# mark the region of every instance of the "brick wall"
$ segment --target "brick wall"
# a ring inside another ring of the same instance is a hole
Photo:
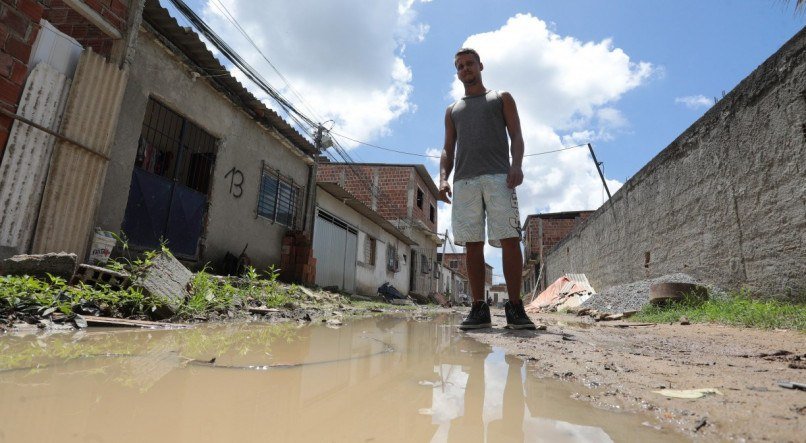
[[[110,55],[114,41],[74,10],[59,0],[42,0],[47,7],[44,13],[44,18],[50,22],[61,31],[79,41],[83,46],[92,48],[95,52],[105,56]],[[100,15],[107,22],[125,36],[130,0],[82,0],[82,2]]]
[[[444,266],[457,272],[466,278],[468,278],[466,254],[464,253],[445,253],[443,257],[443,264]],[[457,261],[457,268],[450,267],[451,261]]]
[[[412,211],[412,218],[421,220],[430,230],[436,232],[438,219],[437,207],[437,196],[433,194],[430,190],[431,189],[417,172],[414,168],[410,168],[414,186],[414,199]],[[417,188],[423,192],[423,203],[422,208],[419,208],[416,203]],[[434,210],[434,221],[430,221],[430,208],[433,204]]]
[[[336,163],[323,163],[318,166],[317,175],[317,181],[337,183],[367,206],[373,209],[382,217],[388,220],[405,219],[408,215],[408,190],[412,181],[413,168],[400,166],[362,165],[348,165]],[[376,186],[375,198],[373,198],[372,186]]]
[[[84,45],[92,47],[95,52],[108,56],[112,49],[113,40],[104,34],[83,17],[59,0],[0,0],[0,107],[15,113],[28,71],[28,61],[40,27],[39,22],[42,17],[51,22],[61,31],[74,38]],[[103,17],[124,35],[128,16],[129,0],[85,0],[84,2]],[[4,116],[0,116],[0,162],[9,135],[12,119]]]
[[[594,211],[580,211],[576,212],[541,214],[533,215],[528,217],[525,228],[525,235],[527,246],[526,253],[527,257],[542,261],[545,255],[557,244],[562,240],[579,224],[588,218]],[[540,226],[542,223],[542,239],[540,236],[541,231]]]
[[[806,294],[806,134],[806,33],[803,29],[631,178],[613,195],[612,203],[603,206],[546,256],[547,280],[552,281],[566,272],[581,272],[586,274],[594,288],[601,290],[610,286],[680,272],[689,274],[702,281],[728,289],[746,288],[759,295],[797,297]]]
[[[11,112],[15,112],[19,101],[28,69],[28,62],[39,28],[39,21],[43,13],[43,5],[35,0],[0,0],[0,107]],[[0,116],[0,160],[3,153],[11,127],[12,119],[4,116]]]

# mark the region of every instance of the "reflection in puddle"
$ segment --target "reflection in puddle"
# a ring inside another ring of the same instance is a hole
[[[356,321],[335,329],[319,326],[249,324],[200,326],[193,329],[168,331],[108,330],[46,336],[0,337],[0,441],[329,441],[576,441],[679,441],[678,437],[640,426],[645,418],[596,410],[570,398],[569,385],[527,376],[523,361],[469,339],[453,326],[459,319],[445,316],[424,323],[391,316]]]

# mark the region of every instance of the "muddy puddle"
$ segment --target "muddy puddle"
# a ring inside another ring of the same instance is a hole
[[[355,442],[422,441],[521,441],[562,442],[681,441],[681,437],[642,426],[649,418],[594,409],[570,395],[586,388],[529,376],[522,360],[504,355],[503,350],[475,342],[455,329],[459,317],[445,315],[429,321],[415,321],[400,317],[382,317],[348,322],[341,326],[251,323],[197,326],[191,329],[159,331],[97,329],[48,335],[0,336],[0,442],[54,441],[79,442],[324,441]]]

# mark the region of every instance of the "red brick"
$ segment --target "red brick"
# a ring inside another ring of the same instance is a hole
[[[0,78],[0,101],[8,104],[15,105],[18,103],[20,95],[22,91],[22,86],[14,83],[8,79]]]
[[[103,5],[100,1],[96,0],[83,0],[84,3],[92,9],[99,13],[99,14],[102,13]]]
[[[10,131],[13,121],[13,119],[4,115],[0,115],[0,130]],[[10,112],[15,112],[16,104],[4,106],[0,104],[0,107]]]
[[[0,47],[4,47],[3,46],[9,34],[9,31],[4,26],[0,26]]]
[[[54,24],[57,25],[65,22],[68,16],[70,10],[66,8],[50,8],[44,12],[44,18]]]
[[[26,40],[26,43],[33,45],[35,41],[41,27],[38,23],[32,23],[32,24],[29,30],[28,37]]]
[[[27,64],[17,61],[15,61],[13,67],[11,76],[11,80],[15,83],[19,85],[24,85],[24,81],[28,70]]]
[[[110,11],[119,17],[124,18],[128,17],[128,7],[125,3],[118,0],[111,0],[109,6]]]
[[[29,19],[15,12],[8,6],[3,4],[0,10],[0,24],[4,25],[20,37],[24,38],[27,37],[28,28],[31,22]]]
[[[37,22],[41,19],[44,9],[43,5],[34,0],[18,0],[17,7],[19,11],[23,13],[30,18],[33,22]]]
[[[6,53],[19,60],[27,63],[29,59],[32,47],[32,46],[21,40],[13,36],[11,36],[6,42],[4,49]]]
[[[12,68],[14,63],[14,59],[9,55],[5,53],[0,53],[0,77],[10,78],[11,76]]]
[[[4,149],[6,145],[9,135],[9,131],[8,131],[4,129],[0,129],[0,160],[2,160]]]
[[[102,13],[103,18],[113,26],[120,31],[125,31],[125,22],[119,17],[114,14],[108,10],[104,10]]]

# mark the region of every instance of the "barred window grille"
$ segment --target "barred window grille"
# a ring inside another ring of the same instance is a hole
[[[299,186],[294,185],[292,180],[282,177],[279,173],[270,171],[265,168],[262,170],[257,212],[258,216],[262,217],[291,228],[295,228],[298,217],[299,199],[302,194]]]
[[[391,245],[387,245],[387,270],[393,272],[397,272],[399,269],[399,264],[397,252],[397,248]]]

